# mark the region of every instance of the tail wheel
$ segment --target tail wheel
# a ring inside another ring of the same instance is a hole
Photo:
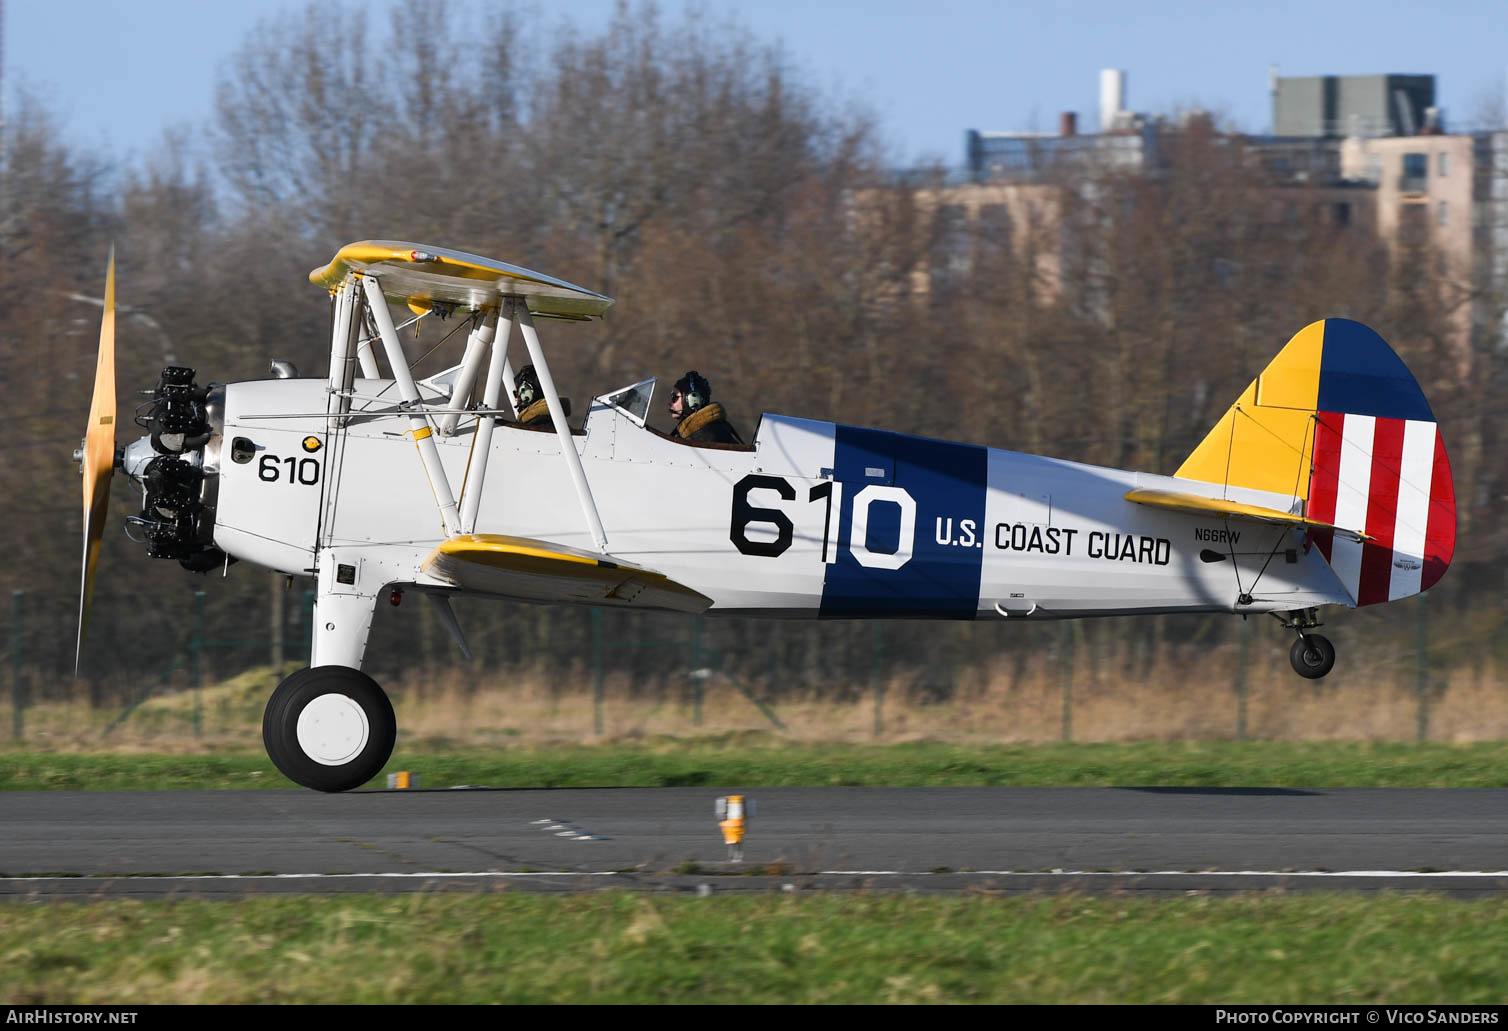
[[[1322,635],[1308,634],[1299,637],[1290,648],[1290,662],[1296,672],[1307,679],[1319,679],[1329,673],[1335,664],[1336,652],[1330,641]]]
[[[303,786],[326,792],[344,791],[360,786],[378,774],[391,755],[396,736],[396,719],[389,699],[375,681],[361,671],[341,666],[321,666],[300,670],[283,681],[274,692],[265,711],[263,723],[264,744],[270,759],[283,775]]]

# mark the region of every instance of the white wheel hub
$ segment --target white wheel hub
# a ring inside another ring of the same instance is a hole
[[[342,766],[355,759],[363,751],[370,737],[369,721],[362,707],[352,698],[343,694],[331,693],[317,696],[303,709],[298,718],[296,731],[299,747],[309,759],[324,766]]]

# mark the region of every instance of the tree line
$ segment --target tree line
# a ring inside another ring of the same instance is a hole
[[[605,27],[563,26],[522,5],[496,9],[478,25],[441,0],[401,0],[389,8],[321,3],[268,20],[243,40],[221,72],[209,125],[171,130],[143,163],[129,167],[70,143],[43,98],[13,101],[0,207],[0,379],[10,388],[0,444],[0,514],[10,534],[3,583],[27,594],[21,640],[39,692],[61,690],[72,652],[80,531],[78,474],[69,459],[88,410],[106,251],[116,245],[120,313],[117,375],[123,413],[169,361],[196,366],[201,382],[262,377],[272,356],[322,374],[330,309],[305,276],[347,242],[369,238],[417,240],[499,257],[616,297],[606,320],[550,332],[556,379],[581,398],[644,377],[702,370],[747,437],[761,411],[788,413],[1170,474],[1277,349],[1308,321],[1340,314],[1376,327],[1420,377],[1452,449],[1461,541],[1431,617],[1467,643],[1438,661],[1479,661],[1498,646],[1505,537],[1496,509],[1505,497],[1503,297],[1488,283],[1450,291],[1437,262],[1379,241],[1369,224],[1322,220],[1312,187],[1275,187],[1240,138],[1198,122],[1167,136],[1156,174],[1085,165],[1060,167],[1031,218],[951,224],[920,198],[947,187],[943,168],[895,176],[879,113],[813,85],[816,73],[734,22],[695,11],[669,19],[650,4],[621,4]],[[200,578],[147,558],[115,528],[140,502],[121,476],[115,480],[87,672],[109,694],[127,692],[180,655],[201,589],[213,638],[267,638],[269,578],[244,566]],[[718,646],[769,691],[862,682],[876,660],[919,668],[943,686],[964,666],[1007,662],[1056,640],[1056,631],[885,624],[882,645],[862,623],[781,627],[734,620],[717,624]],[[590,633],[585,616],[516,604],[465,606],[486,665],[569,668]],[[1230,638],[1235,621],[1171,618],[1094,624],[1077,632],[1105,646],[1184,648],[1187,659]],[[389,671],[439,659],[428,615],[417,631],[375,647],[373,662]],[[1450,318],[1459,303],[1493,312],[1464,345]],[[651,632],[644,620],[621,622],[621,633]],[[291,640],[299,604],[282,607]],[[266,661],[249,646],[235,661]]]

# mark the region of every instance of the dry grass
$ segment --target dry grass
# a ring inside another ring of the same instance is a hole
[[[696,725],[686,685],[635,686],[625,674],[606,677],[603,707],[604,735],[595,734],[591,676],[552,681],[539,673],[504,675],[451,666],[413,674],[385,685],[394,699],[402,740],[464,746],[603,742],[773,729],[762,713],[724,677],[706,681],[702,723]],[[1055,742],[1064,737],[1065,687],[1069,680],[1050,651],[990,671],[964,670],[945,699],[911,672],[890,675],[878,708],[873,686],[851,684],[847,702],[807,695],[770,700],[790,740],[804,742],[934,741],[1013,744]],[[1071,740],[1085,742],[1220,740],[1237,736],[1236,649],[1229,645],[1200,656],[1197,671],[1171,655],[1093,660],[1080,648],[1071,677]],[[1252,648],[1246,676],[1246,736],[1263,740],[1414,741],[1421,709],[1415,669],[1345,659],[1323,682],[1302,681],[1265,642]],[[189,751],[260,748],[260,715],[275,678],[263,667],[197,692],[199,733],[195,735],[196,692],[186,690],[150,699],[112,729],[121,711],[93,709],[82,690],[69,699],[32,706],[25,713],[25,740],[58,750]],[[1492,663],[1436,675],[1428,682],[1428,739],[1453,743],[1508,739],[1508,681]]]

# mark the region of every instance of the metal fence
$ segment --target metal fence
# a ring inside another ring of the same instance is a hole
[[[699,729],[709,688],[726,688],[747,700],[773,728],[785,727],[778,713],[783,700],[817,693],[846,704],[872,698],[874,737],[886,735],[888,693],[903,679],[908,704],[948,701],[970,670],[1033,661],[1055,681],[1060,698],[1059,740],[1075,741],[1076,692],[1103,680],[1107,660],[1132,690],[1157,674],[1170,649],[1190,671],[1224,648],[1225,658],[1211,666],[1230,684],[1229,737],[1248,739],[1250,676],[1256,662],[1272,668],[1274,645],[1286,651],[1286,640],[1263,620],[1223,616],[1125,621],[1066,621],[1003,629],[995,625],[865,621],[790,623],[485,602],[461,611],[477,658],[468,666],[450,647],[443,630],[424,607],[416,625],[399,625],[380,605],[366,665],[379,681],[417,669],[465,672],[536,668],[574,692],[592,688],[592,733],[603,735],[605,682],[616,674],[634,691],[680,691]],[[6,659],[14,740],[24,740],[29,706],[85,692],[91,709],[112,714],[105,735],[122,725],[149,699],[165,693],[192,692],[192,733],[202,733],[201,689],[252,669],[266,669],[268,691],[290,664],[306,662],[313,624],[313,591],[286,591],[266,618],[242,605],[214,606],[205,590],[192,591],[178,617],[162,619],[121,605],[122,597],[96,599],[92,644],[80,677],[73,678],[73,600],[57,592],[13,589]],[[1366,641],[1369,653],[1342,652],[1341,663],[1363,663],[1396,686],[1411,677],[1415,709],[1413,739],[1430,738],[1431,718],[1451,666],[1501,646],[1504,615],[1478,626],[1463,647],[1455,615],[1447,613],[1432,630],[1431,602],[1423,596],[1403,606],[1405,619],[1371,619],[1355,636]]]

